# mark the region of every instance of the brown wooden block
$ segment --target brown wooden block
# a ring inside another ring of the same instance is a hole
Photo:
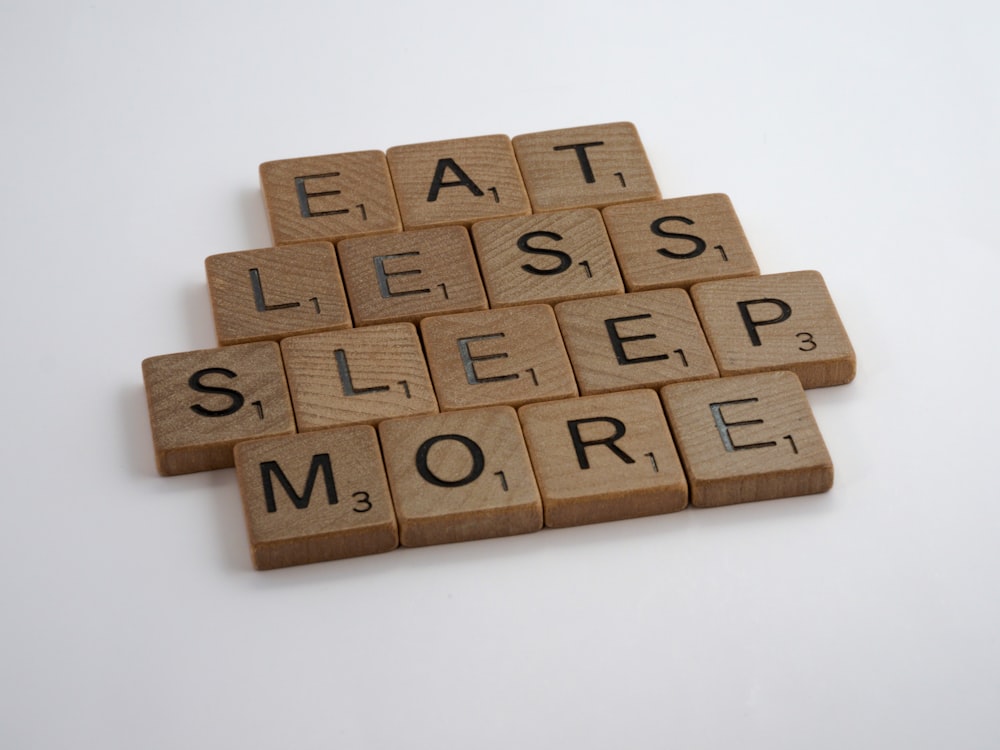
[[[386,467],[399,526],[400,544],[410,547],[448,543],[534,532],[542,527],[543,519],[541,502],[516,413],[511,407],[501,406],[420,417],[385,420],[378,427],[386,460]]]
[[[692,505],[706,507],[825,492],[833,485],[833,466],[803,390],[796,376],[789,372],[772,372],[671,385],[661,388],[661,395],[689,481]]]
[[[356,152],[306,157],[266,162],[260,165],[259,173],[267,213],[275,245],[323,240],[335,242],[345,237],[399,231],[402,226],[384,152],[372,150]]]
[[[333,246],[329,243],[313,243],[292,246],[240,251],[209,256],[205,262],[218,342],[222,345],[279,339],[291,335],[350,327],[352,321]]]
[[[608,207],[602,212],[628,291],[667,287],[687,287],[699,281],[757,275],[758,266],[729,197],[723,194],[710,194],[643,203]]]
[[[260,437],[292,434],[296,430],[278,344],[270,341],[213,349],[163,355],[147,358],[142,363],[157,469],[161,475],[177,475],[233,466],[233,445],[240,441]]]
[[[660,289],[592,299],[563,302],[554,307],[581,394],[590,394],[644,387],[658,387],[669,383],[715,377],[719,375],[712,353],[686,291],[682,289]]]
[[[562,527],[609,521],[677,511],[686,507],[688,500],[686,479],[656,392],[648,389],[525,405],[518,412],[543,501],[546,527]]]
[[[480,219],[529,214],[531,209],[509,139],[506,135],[490,135],[392,147],[386,152],[404,227],[408,229],[456,224],[468,225]]]
[[[345,283],[356,326],[402,321],[416,322],[421,318],[433,314],[486,309],[487,300],[468,233],[463,226],[450,226],[345,240],[337,245]]]
[[[855,354],[822,276],[817,271],[800,271],[700,284],[692,287],[691,294],[722,376],[773,370],[795,371],[805,389],[842,384],[852,381],[856,371]]]
[[[660,192],[642,143],[634,125],[628,121],[577,127],[520,135],[513,138],[513,145],[534,212],[583,207],[599,207],[622,202],[659,199]]]
[[[244,508],[252,560],[255,568],[263,570],[385,552],[398,547],[397,527],[376,431],[368,424],[278,438],[272,438],[239,443],[234,450],[236,471]]]
[[[385,418],[437,412],[437,403],[415,327],[408,323],[395,323],[292,337],[282,340],[281,344],[296,421],[300,432],[354,424],[374,424]]]
[[[442,411],[501,404],[520,405],[528,402],[577,396],[576,384],[552,308],[546,305],[529,305],[502,309],[429,317],[421,321],[421,331],[429,367]]]
[[[530,303],[552,303],[562,300],[600,295],[622,293],[624,288],[618,266],[600,214],[596,209],[581,209],[477,222],[472,227],[472,234],[491,307],[501,307]]]

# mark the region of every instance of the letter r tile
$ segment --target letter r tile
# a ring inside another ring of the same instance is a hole
[[[541,502],[516,413],[510,406],[499,406],[433,415],[384,420],[378,427],[386,462],[386,468],[398,520],[401,545],[413,547],[527,533],[540,530],[543,522]]]
[[[762,373],[667,385],[659,391],[689,480],[692,506],[708,507],[825,492],[833,485],[833,466],[804,391],[794,373],[785,371]]]
[[[398,546],[397,526],[376,432],[371,425],[358,425],[284,437],[247,441],[236,445],[234,451],[236,471],[244,508],[252,561],[255,568],[262,570],[384,552]]]
[[[384,153],[380,151],[354,152],[272,161],[261,164],[259,170],[265,206],[275,245],[317,241],[335,242],[347,237],[397,231],[402,229],[397,203]]]
[[[546,527],[561,527],[617,520],[677,511],[686,507],[688,500],[686,479],[656,392],[652,390],[634,390],[526,405],[518,410],[544,506]]]

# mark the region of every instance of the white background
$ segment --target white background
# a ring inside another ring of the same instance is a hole
[[[0,3],[0,230],[2,234],[2,521],[0,525],[0,743],[3,748],[811,748],[996,748],[1000,742],[1000,654],[997,346],[1000,180],[1000,14],[993,3],[838,2],[824,5],[793,2],[296,2],[7,2]],[[202,261],[210,254],[269,245],[256,168],[261,161],[494,133],[511,134],[620,120],[637,124],[665,197],[724,191],[732,197],[764,273],[813,268],[822,271],[857,351],[860,371],[853,385],[808,392],[838,473],[834,490],[819,495],[388,554],[264,573],[251,570],[235,476],[228,470],[168,479],[156,476],[140,370],[143,357],[215,345]]]

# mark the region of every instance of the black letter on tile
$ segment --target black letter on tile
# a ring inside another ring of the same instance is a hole
[[[219,374],[231,379],[237,377],[236,372],[223,368],[206,368],[193,373],[188,381],[189,387],[200,393],[219,394],[226,394],[232,401],[229,407],[219,410],[210,410],[198,404],[191,405],[190,409],[201,416],[212,417],[221,417],[233,414],[243,406],[245,400],[241,393],[232,389],[206,385],[201,382],[203,376],[209,374]]]
[[[365,388],[357,389],[354,386],[345,350],[341,349],[335,349],[334,356],[337,364],[338,374],[341,382],[344,395],[349,397],[369,393],[390,391],[390,385],[373,386]]]
[[[465,436],[457,434],[446,434],[434,436],[423,442],[416,453],[416,466],[421,477],[429,483],[437,486],[450,488],[466,485],[476,480],[484,470],[485,462],[483,452],[477,443]],[[473,464],[469,472],[465,477],[455,480],[443,480],[432,472],[428,464],[428,454],[431,448],[437,443],[446,440],[460,442],[470,453]]]
[[[317,174],[298,177],[294,178],[300,209],[301,215],[306,218],[349,213],[349,209],[342,209],[326,211],[313,212],[310,207],[309,202],[309,198],[315,196],[331,196],[340,195],[342,191],[336,190],[320,191],[311,193],[306,190],[305,181],[311,179],[316,179],[336,177],[340,176],[340,172],[333,172],[331,173]]]
[[[733,452],[739,450],[773,447],[777,445],[775,441],[737,445],[733,443],[729,430],[730,427],[763,424],[763,419],[748,420],[736,422],[727,422],[721,412],[723,406],[758,402],[757,397],[709,404],[717,430],[727,452]]]
[[[308,507],[318,473],[322,471],[328,502],[331,506],[338,503],[335,485],[329,454],[318,454],[313,456],[311,462],[304,489],[301,495],[297,493],[276,461],[267,461],[260,464],[261,478],[263,485],[267,512],[272,513],[277,512],[272,476],[276,476],[282,487],[297,509],[301,510]]]
[[[257,311],[261,312],[299,307],[300,302],[292,302],[267,305],[265,299],[261,283],[259,269],[252,267],[249,271],[254,298]]]
[[[652,355],[629,358],[624,351],[623,342],[658,338],[652,333],[630,336],[620,336],[615,325],[620,322],[652,318],[652,314],[648,313],[609,319],[604,321],[618,364],[622,365],[655,361],[664,360],[669,358],[668,354]]]
[[[625,425],[622,421],[612,417],[594,417],[567,421],[567,426],[570,432],[580,469],[590,469],[590,464],[585,451],[588,446],[604,445],[626,464],[632,464],[636,461],[616,445],[616,441],[625,435],[626,431]],[[596,423],[603,422],[612,426],[614,431],[612,435],[606,438],[585,441],[581,438],[579,427],[582,424]]]
[[[593,183],[596,181],[586,150],[587,148],[604,145],[603,141],[592,142],[579,144],[566,145],[553,147],[555,151],[569,150],[571,149],[575,151],[577,157],[586,183]]]
[[[525,264],[520,267],[524,270],[537,275],[552,275],[564,272],[572,265],[572,259],[568,254],[559,250],[534,247],[528,244],[533,238],[542,237],[561,242],[562,236],[556,233],[547,231],[534,231],[525,234],[517,239],[517,246],[522,252],[553,256],[559,260],[558,266],[551,268],[538,268],[529,264]]]
[[[682,216],[668,216],[659,218],[652,222],[650,229],[656,235],[662,237],[688,240],[694,244],[694,249],[684,253],[679,253],[663,248],[658,248],[657,252],[666,257],[677,259],[690,259],[702,255],[708,244],[701,238],[694,235],[680,233],[668,232],[662,229],[662,223],[670,221],[679,221],[691,226],[695,221]]]
[[[753,346],[762,346],[761,340],[757,330],[759,326],[779,323],[788,319],[792,313],[791,307],[784,301],[772,298],[763,298],[758,300],[742,301],[737,303],[743,321]],[[768,304],[776,306],[780,311],[777,317],[769,319],[754,320],[750,315],[749,309],[750,305]]]
[[[476,356],[472,355],[469,349],[469,342],[498,338],[504,338],[504,332],[459,338],[457,341],[460,355],[465,370],[467,381],[470,385],[482,383],[514,380],[519,378],[519,374],[515,373],[486,377],[480,377],[475,370],[475,362],[509,358],[509,352],[500,352],[492,354]]]
[[[389,286],[389,276],[398,276],[419,275],[422,271],[418,268],[392,272],[387,272],[385,268],[385,259],[392,258],[421,255],[417,250],[399,253],[374,256],[373,260],[375,267],[376,275],[381,296],[385,299],[393,297],[405,296],[417,294],[430,293],[431,289],[427,288],[399,291],[392,291]]]
[[[452,158],[443,158],[438,161],[431,187],[427,198],[427,202],[436,202],[440,188],[464,186],[475,196],[479,197],[485,194],[476,184],[457,164]],[[446,169],[451,170],[458,179],[444,183],[444,174]]]

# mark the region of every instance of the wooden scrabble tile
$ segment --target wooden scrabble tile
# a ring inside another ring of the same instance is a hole
[[[442,411],[501,404],[519,405],[534,401],[577,396],[576,384],[552,308],[546,305],[530,305],[493,310],[428,317],[420,323],[428,364]]]
[[[220,345],[279,339],[290,335],[350,327],[352,322],[333,245],[329,243],[312,243],[298,245],[241,251],[208,256],[205,264],[217,336]]]
[[[267,213],[275,245],[323,240],[335,242],[345,237],[399,231],[402,226],[384,152],[371,150],[356,152],[306,157],[266,162],[260,165],[259,173]]]
[[[562,129],[515,136],[512,142],[533,209],[537,212],[580,207],[599,207],[622,202],[659,199],[660,192],[640,138],[634,125],[628,121]]]
[[[233,445],[239,441],[260,437],[292,434],[296,430],[278,344],[270,341],[219,348],[148,357],[142,363],[157,469],[161,475],[177,475],[233,466]]]
[[[699,284],[691,288],[691,295],[722,375],[731,375],[772,370],[789,370],[795,372],[805,388],[810,388],[843,384],[853,380],[856,370],[855,354],[822,276],[817,271],[800,271]]]
[[[359,325],[404,321],[416,322],[421,318],[433,314],[487,309],[487,300],[467,229],[461,226],[448,226],[373,237],[350,239],[340,242],[337,249],[355,323]]]
[[[688,500],[686,479],[656,392],[651,390],[630,391],[534,404],[521,407],[518,412],[543,502],[546,527],[562,527],[609,521],[677,511],[686,507]]]
[[[385,420],[378,428],[386,461],[386,467],[399,526],[400,544],[410,547],[447,543],[535,532],[542,527],[543,519],[541,502],[516,413],[511,407],[501,406],[420,417]]]
[[[598,298],[563,302],[554,307],[581,394],[590,394],[644,387],[657,387],[673,382],[715,377],[719,375],[712,353],[686,291],[682,289],[660,289]]]
[[[408,229],[456,224],[468,225],[480,219],[529,214],[531,209],[509,139],[506,135],[490,135],[392,147],[386,152],[404,227]]]
[[[833,485],[833,466],[803,390],[796,376],[789,372],[764,373],[670,385],[661,389],[661,395],[688,478],[692,506],[708,507],[824,492]]]
[[[353,424],[374,424],[384,418],[437,412],[438,406],[415,327],[409,323],[396,323],[291,337],[282,340],[281,344],[292,402],[299,432]]]
[[[235,446],[234,457],[254,567],[263,570],[378,553],[395,549],[398,545],[397,527],[376,431],[368,424],[291,436],[243,442]]]
[[[552,303],[562,300],[624,292],[624,285],[600,213],[595,209],[580,209],[476,222],[472,227],[472,234],[491,307],[501,307],[529,303]]]
[[[628,291],[667,287],[688,287],[695,282],[759,274],[758,266],[729,197],[723,194],[710,194],[642,203],[607,207],[602,212]]]

